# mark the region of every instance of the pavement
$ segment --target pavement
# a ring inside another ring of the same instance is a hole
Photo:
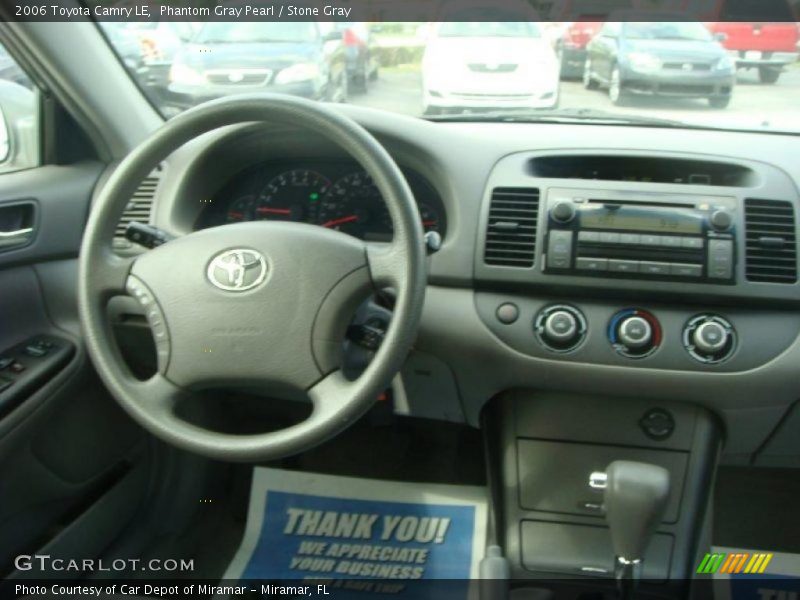
[[[704,99],[674,99],[634,98],[628,106],[615,107],[604,90],[585,90],[580,81],[562,81],[560,85],[561,102],[558,108],[574,108],[595,109],[618,114],[666,118],[703,126],[740,129],[756,129],[800,132],[800,63],[785,70],[776,84],[768,85],[759,83],[757,70],[739,71],[730,106],[724,109],[712,109]],[[351,97],[351,103],[417,116],[421,114],[421,75],[418,69],[408,67],[381,68],[379,79],[372,83],[367,93]]]

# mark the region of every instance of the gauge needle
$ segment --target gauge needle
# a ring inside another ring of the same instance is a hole
[[[359,220],[357,215],[351,215],[349,216],[343,217],[331,220],[326,222],[321,225],[324,227],[329,228],[337,226],[346,223],[355,221]]]
[[[255,210],[260,213],[267,213],[287,215],[291,214],[291,209],[285,209],[265,207],[259,207]]]
[[[429,227],[431,226],[435,226],[437,222],[434,220],[425,220],[422,222],[423,226]]]
[[[229,217],[236,219],[244,218],[244,214],[241,212],[236,211],[232,211],[228,213]]]

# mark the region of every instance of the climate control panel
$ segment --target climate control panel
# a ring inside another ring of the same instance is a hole
[[[557,298],[532,298],[516,294],[480,291],[475,293],[477,311],[481,319],[500,341],[521,353],[536,358],[638,368],[728,372],[744,371],[762,366],[785,351],[800,338],[800,315],[783,311],[756,311],[727,306],[703,308],[655,303],[644,306],[626,306],[611,299],[573,302]]]

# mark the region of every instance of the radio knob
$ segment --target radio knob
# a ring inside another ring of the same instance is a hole
[[[618,338],[620,343],[630,350],[638,350],[651,344],[652,340],[652,328],[648,321],[641,317],[637,316],[631,316],[622,320],[618,329]]]
[[[576,211],[574,204],[570,201],[563,200],[564,201],[557,201],[550,211],[550,216],[556,221],[562,223],[567,223],[575,217]]]
[[[571,313],[566,310],[556,310],[547,316],[544,323],[544,328],[543,335],[546,340],[557,345],[567,345],[578,337],[578,323],[576,317]]]
[[[728,344],[729,338],[729,333],[721,324],[715,321],[706,321],[698,326],[694,332],[692,338],[695,348],[703,354],[712,355],[716,355]]]
[[[728,211],[722,210],[716,210],[711,214],[710,223],[714,230],[719,231],[726,231],[733,225],[733,217]]]

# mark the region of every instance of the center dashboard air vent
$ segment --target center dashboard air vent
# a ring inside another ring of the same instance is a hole
[[[486,231],[486,240],[484,252],[484,261],[487,265],[529,268],[533,266],[535,255],[540,191],[535,188],[499,187],[493,189]]]
[[[791,284],[797,281],[797,257],[794,207],[791,202],[783,201],[746,198],[745,203],[745,221],[746,249],[745,254],[746,276],[748,281]]]
[[[131,244],[125,237],[125,232],[129,222],[136,221],[147,224],[150,220],[154,200],[163,172],[163,165],[158,165],[140,184],[125,208],[116,228],[114,238],[114,244],[117,249],[131,248]]]

